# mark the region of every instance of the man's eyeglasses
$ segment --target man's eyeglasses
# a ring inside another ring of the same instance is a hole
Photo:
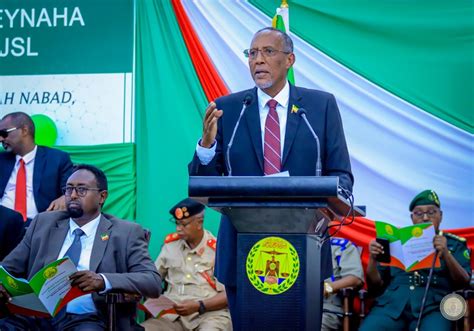
[[[413,212],[412,215],[417,218],[422,218],[425,216],[423,215],[428,215],[428,217],[430,217],[436,215],[438,212],[438,210],[434,209],[432,209],[425,212],[419,211],[417,211]]]
[[[83,197],[87,195],[88,191],[102,191],[102,189],[96,188],[91,188],[84,186],[76,186],[78,187],[72,186],[67,186],[62,189],[62,190],[65,196],[71,196],[74,190],[75,190],[77,195],[81,197]]]
[[[0,137],[5,138],[7,138],[10,132],[11,132],[18,129],[17,127],[12,127],[12,128],[0,130]]]
[[[282,50],[277,50],[271,47],[264,47],[261,49],[253,48],[244,50],[243,52],[246,58],[253,60],[257,58],[259,51],[266,58],[275,56],[276,54],[280,52],[285,54],[289,54],[292,52],[280,51]]]

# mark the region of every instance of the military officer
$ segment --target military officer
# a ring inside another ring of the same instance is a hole
[[[467,286],[471,277],[470,256],[465,239],[449,233],[438,233],[443,214],[437,194],[432,190],[425,190],[417,195],[410,204],[411,219],[414,224],[426,222],[432,222],[437,233],[433,240],[433,244],[440,258],[441,266],[434,270],[421,321],[420,330],[450,330],[453,325],[440,314],[440,303],[443,297],[453,291]],[[370,256],[366,276],[369,291],[377,291],[382,294],[376,299],[374,306],[362,324],[360,331],[373,330],[381,328],[385,330],[414,330],[416,326],[419,315],[426,284],[430,269],[423,269],[413,272],[406,272],[402,269],[377,265],[376,258],[383,250],[382,246],[374,240],[369,243]]]
[[[167,283],[167,288],[163,295],[175,302],[174,308],[177,314],[167,314],[158,319],[149,319],[142,324],[146,330],[227,330],[231,329],[231,323],[230,314],[227,308],[227,300],[224,286],[214,277],[214,267],[216,244],[216,239],[211,233],[203,228],[204,210],[205,206],[187,197],[169,210],[176,224],[177,232],[169,235],[165,238],[165,243],[156,262],[156,266],[162,277]]]
[[[341,329],[342,319],[339,314],[343,313],[341,296],[337,295],[340,290],[347,287],[351,287],[358,290],[363,284],[364,276],[359,252],[356,246],[347,239],[335,237],[331,239],[331,246],[333,269],[333,274],[331,278],[327,279],[324,283],[324,296],[322,326],[321,330],[337,330]]]

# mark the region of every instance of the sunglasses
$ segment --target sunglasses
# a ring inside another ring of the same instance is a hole
[[[7,138],[10,132],[11,132],[18,129],[17,127],[15,127],[11,128],[2,130],[0,130],[0,137],[5,138]]]

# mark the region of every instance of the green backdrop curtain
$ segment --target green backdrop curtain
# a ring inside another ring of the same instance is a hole
[[[197,141],[201,134],[203,113],[207,105],[207,101],[190,59],[170,2],[158,0],[137,2],[136,55],[136,131],[137,157],[137,222],[152,231],[150,250],[152,257],[157,256],[165,235],[176,230],[169,220],[168,209],[181,199],[187,196],[188,175],[187,166],[192,157]],[[205,226],[214,233],[218,227],[217,214],[207,211]]]
[[[429,0],[411,1],[377,1],[371,0],[353,1],[349,0],[337,1],[318,0],[314,1],[300,0],[292,0],[288,2],[290,7],[290,30],[334,59],[375,83],[405,100],[458,127],[474,134],[474,94],[472,90],[474,83],[474,2],[470,0],[450,1]],[[275,15],[275,8],[280,6],[282,0],[250,0],[251,3],[271,17]]]

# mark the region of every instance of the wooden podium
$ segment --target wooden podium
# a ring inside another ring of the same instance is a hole
[[[321,245],[329,221],[335,216],[347,215],[351,207],[347,200],[338,192],[338,177],[240,177],[190,177],[189,186],[189,196],[218,211],[229,218],[237,230],[237,304],[236,315],[239,321],[238,330],[320,330],[322,306],[322,282],[333,273],[330,264],[330,244]],[[355,209],[355,216],[363,215],[362,211]]]

